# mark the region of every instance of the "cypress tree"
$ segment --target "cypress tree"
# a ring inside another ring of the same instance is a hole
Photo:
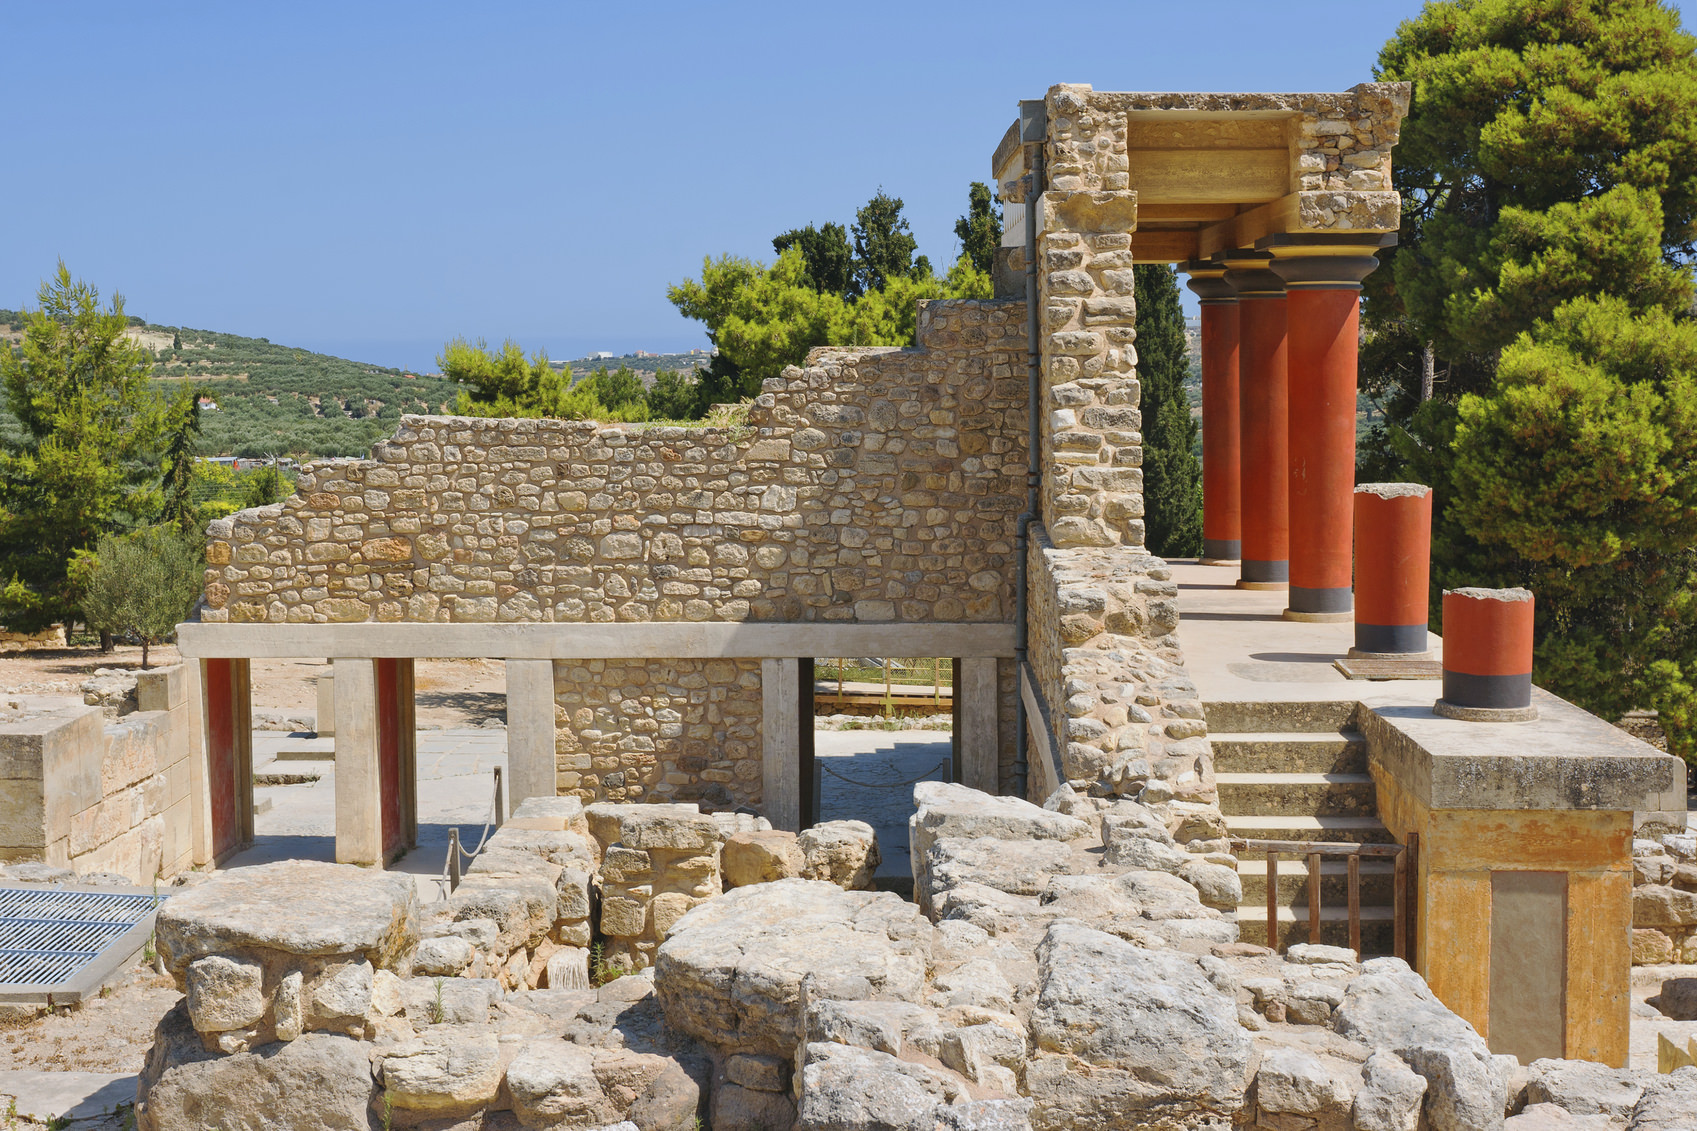
[[[1135,267],[1136,339],[1141,396],[1146,543],[1153,553],[1166,557],[1198,556],[1202,546],[1202,498],[1200,465],[1194,451],[1198,430],[1185,388],[1189,365],[1176,273],[1165,264],[1140,264]]]

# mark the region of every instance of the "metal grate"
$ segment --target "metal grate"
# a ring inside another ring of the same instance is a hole
[[[154,911],[157,901],[151,893],[119,894],[52,888],[0,889],[0,986],[15,985],[41,986],[67,983],[108,947],[117,942]]]

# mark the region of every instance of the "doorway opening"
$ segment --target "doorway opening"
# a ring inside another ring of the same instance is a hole
[[[802,661],[803,714],[810,724],[802,726],[802,827],[833,820],[859,820],[871,825],[882,857],[874,878],[880,887],[902,890],[912,881],[908,820],[913,811],[913,786],[920,781],[961,781],[961,763],[956,686],[960,664],[948,657],[830,657]]]

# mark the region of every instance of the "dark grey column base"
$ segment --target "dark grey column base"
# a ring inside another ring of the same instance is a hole
[[[1241,565],[1241,578],[1244,582],[1257,583],[1270,583],[1289,584],[1289,560],[1274,561],[1243,559]]]
[[[1213,539],[1205,539],[1202,554],[1203,561],[1240,561],[1242,556],[1241,549],[1241,540]]]
[[[1310,588],[1291,585],[1290,590],[1289,610],[1298,613],[1349,613],[1353,608],[1353,593],[1350,587],[1324,588]]]
[[[1530,673],[1518,675],[1478,675],[1452,671],[1446,668],[1443,673],[1443,701],[1455,708],[1498,710],[1519,710],[1528,708],[1531,703],[1532,678]]]
[[[1355,647],[1359,652],[1380,655],[1396,655],[1426,653],[1428,649],[1428,630],[1426,624],[1402,625],[1382,625],[1361,623],[1358,619],[1355,631]]]

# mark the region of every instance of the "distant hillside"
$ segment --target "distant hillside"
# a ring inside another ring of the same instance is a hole
[[[218,408],[203,410],[201,455],[274,456],[364,456],[374,441],[390,434],[402,412],[448,412],[459,390],[452,381],[276,344],[264,339],[131,320],[129,336],[155,355],[154,376],[172,388],[191,379]],[[21,315],[0,309],[0,337],[15,343],[21,336]]]

